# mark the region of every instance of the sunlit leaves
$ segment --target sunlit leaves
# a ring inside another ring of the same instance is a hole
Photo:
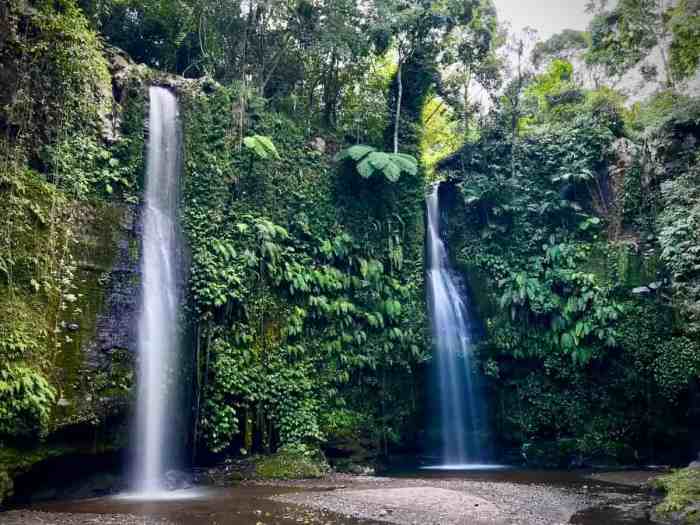
[[[259,135],[253,135],[251,136],[245,137],[243,141],[245,146],[261,159],[274,159],[279,160],[280,158],[278,151],[270,137]]]

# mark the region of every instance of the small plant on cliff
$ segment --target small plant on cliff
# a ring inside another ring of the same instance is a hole
[[[267,159],[272,158],[278,160],[281,158],[273,142],[269,137],[260,135],[252,135],[244,138],[243,143],[249,149],[258,157],[262,159]]]
[[[56,397],[56,391],[41,374],[33,369],[21,364],[4,365],[0,371],[0,435],[16,437],[21,436],[30,436],[37,432],[42,436],[48,431],[50,412]]]

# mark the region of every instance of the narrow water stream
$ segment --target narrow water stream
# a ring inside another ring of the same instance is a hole
[[[150,99],[145,198],[142,217],[143,230],[142,245],[142,301],[138,331],[138,382],[137,419],[134,438],[134,489],[141,495],[152,495],[162,491],[166,469],[173,468],[178,455],[178,443],[185,442],[174,435],[174,422],[178,409],[172,384],[173,372],[177,366],[178,345],[177,324],[179,297],[177,277],[178,271],[179,235],[177,222],[178,184],[180,165],[180,150],[176,98],[169,90],[159,87],[151,87],[149,91]]]
[[[124,514],[164,518],[172,523],[180,525],[255,525],[260,522],[269,525],[327,524],[338,525],[373,525],[372,521],[361,521],[327,512],[303,508],[273,501],[270,497],[304,490],[282,487],[256,486],[240,486],[229,488],[212,488],[197,489],[196,497],[191,498],[183,497],[166,501],[146,501],[132,500],[109,497],[84,500],[47,503],[36,505],[34,509],[54,513],[87,514],[99,514],[103,515]]]
[[[435,185],[426,200],[427,214],[427,278],[428,302],[435,354],[440,415],[442,464],[432,468],[465,469],[470,465],[483,468],[490,458],[486,436],[485,403],[479,383],[480,376],[472,365],[473,329],[470,307],[450,264],[445,244],[441,236],[440,225],[439,185]]]

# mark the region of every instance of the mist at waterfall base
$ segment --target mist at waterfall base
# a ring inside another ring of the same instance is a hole
[[[179,194],[178,187],[181,164],[181,152],[177,102],[174,95],[165,88],[151,87],[149,91],[149,107],[147,160],[143,209],[141,213],[142,235],[141,274],[141,308],[138,329],[138,388],[131,471],[133,491],[123,497],[154,500],[177,497],[179,491],[168,490],[167,473],[181,467],[184,453],[184,441],[178,431],[182,402],[177,380],[180,361],[180,345],[178,329],[178,311],[180,303],[181,240],[177,216]]]
[[[505,468],[491,463],[492,456],[486,416],[486,401],[480,374],[475,368],[472,358],[475,328],[465,290],[450,264],[445,244],[441,236],[441,222],[439,196],[439,185],[435,185],[426,200],[427,214],[427,263],[426,276],[429,312],[431,323],[434,353],[433,364],[433,386],[430,393],[433,397],[434,417],[438,420],[440,464],[423,468],[446,470],[485,470]]]

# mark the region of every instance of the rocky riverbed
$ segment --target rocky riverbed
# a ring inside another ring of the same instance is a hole
[[[565,525],[586,509],[615,504],[633,507],[635,515],[639,516],[639,506],[645,506],[646,497],[623,488],[619,491],[607,484],[603,485],[567,476],[557,481],[554,476],[543,473],[540,481],[534,472],[530,478],[516,476],[509,482],[507,474],[476,479],[428,477],[392,478],[355,476],[343,483],[344,478],[336,478],[336,485],[319,490],[306,490],[275,497],[276,501],[290,503],[332,512],[357,519],[402,525],[496,525]]]
[[[234,487],[214,487],[202,490],[201,496],[188,499],[144,504],[109,498],[43,504],[31,509],[0,513],[0,525],[80,525],[101,523],[118,525],[231,525],[235,524],[272,525],[310,524],[319,525],[364,525],[385,524],[408,525],[594,525],[652,524],[648,517],[653,501],[645,492],[631,486],[654,474],[642,472],[610,475],[617,483],[608,483],[610,476],[603,474],[588,477],[575,473],[510,471],[501,473],[443,474],[417,472],[395,477],[361,476],[334,474],[317,480],[246,482]]]

